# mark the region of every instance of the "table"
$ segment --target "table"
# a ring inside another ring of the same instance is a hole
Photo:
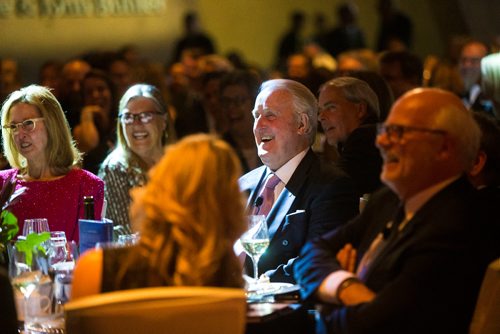
[[[246,334],[284,333],[291,334],[299,334],[314,333],[315,324],[314,323],[314,318],[306,307],[296,301],[277,301],[279,302],[259,303],[248,304],[247,319]]]

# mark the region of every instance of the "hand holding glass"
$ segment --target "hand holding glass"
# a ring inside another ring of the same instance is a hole
[[[258,262],[261,256],[266,250],[269,244],[269,236],[268,232],[267,223],[264,215],[249,215],[248,218],[248,229],[240,238],[241,243],[246,253],[251,257],[253,264],[254,273],[254,277],[257,281],[258,277]]]

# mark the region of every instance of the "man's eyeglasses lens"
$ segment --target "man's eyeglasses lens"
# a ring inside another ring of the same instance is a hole
[[[409,126],[405,126],[393,124],[387,125],[380,122],[377,126],[377,134],[379,135],[386,134],[387,138],[392,142],[397,142],[401,140],[405,132],[410,132],[414,131],[438,135],[445,135],[447,131],[438,129],[431,129],[416,127]]]

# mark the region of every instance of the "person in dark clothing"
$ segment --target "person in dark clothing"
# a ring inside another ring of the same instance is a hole
[[[305,14],[300,11],[294,11],[290,16],[290,25],[287,31],[280,39],[278,46],[276,64],[276,68],[281,71],[284,71],[287,58],[294,53],[301,52],[303,47],[303,42],[301,34],[304,27],[305,21]]]
[[[377,8],[380,16],[380,20],[377,43],[377,50],[380,51],[390,50],[397,51],[411,48],[413,39],[413,24],[410,18],[405,14],[399,11],[395,8],[392,0],[379,0]]]
[[[348,50],[365,48],[366,46],[365,37],[363,32],[357,24],[356,22],[357,18],[357,8],[351,3],[344,3],[337,8],[337,14],[339,25],[329,32],[326,37],[327,43],[324,47],[330,54],[336,57],[341,53]]]
[[[322,85],[319,96],[319,114],[318,118],[325,133],[328,144],[337,147],[339,154],[339,160],[334,163],[350,176],[355,183],[360,196],[371,193],[382,185],[379,178],[382,160],[379,151],[375,146],[376,128],[379,112],[378,99],[376,95],[366,82],[352,77],[340,77],[331,80]]]
[[[201,55],[214,54],[216,50],[214,43],[211,37],[207,34],[201,30],[197,13],[195,12],[188,12],[184,17],[183,23],[185,32],[183,37],[180,38],[175,44],[173,55],[172,63],[180,61],[181,57],[183,51],[187,49],[195,49],[199,51]]]
[[[407,93],[395,103],[385,123],[378,128],[377,144],[384,159],[380,178],[387,186],[373,195],[360,215],[342,227],[309,243],[303,248],[295,269],[296,278],[302,289],[302,297],[307,301],[319,301],[323,304],[322,317],[329,333],[467,333],[486,266],[498,255],[486,252],[481,246],[486,225],[477,215],[477,193],[464,175],[472,166],[479,146],[480,132],[469,110],[464,107],[459,97],[450,92],[438,89],[420,88]]]
[[[17,316],[14,299],[14,295],[10,281],[4,268],[0,267],[0,296],[2,296],[2,301],[0,304],[0,325],[2,333],[7,334],[18,334],[17,320]]]

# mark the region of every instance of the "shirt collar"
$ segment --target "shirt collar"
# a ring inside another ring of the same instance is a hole
[[[280,178],[281,182],[282,182],[286,185],[302,160],[305,156],[309,149],[309,147],[307,148],[296,155],[276,171],[274,173]],[[273,172],[268,168],[267,168],[268,174]]]

